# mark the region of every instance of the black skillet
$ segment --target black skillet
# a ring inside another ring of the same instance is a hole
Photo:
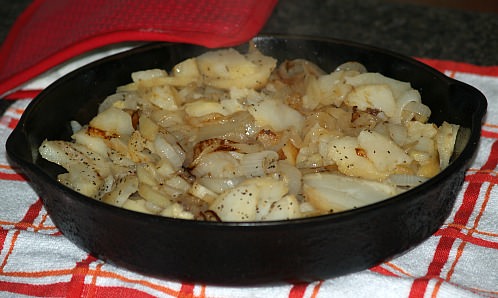
[[[349,211],[318,217],[286,221],[239,223],[221,223],[181,220],[137,213],[115,207],[90,199],[63,186],[56,181],[56,176],[62,169],[41,159],[37,150],[43,139],[68,139],[71,133],[69,121],[74,120],[85,123],[95,115],[99,104],[107,95],[114,93],[117,86],[130,82],[130,74],[135,71],[153,68],[169,69],[178,62],[200,54],[208,49],[193,45],[164,43],[154,43],[92,63],[65,76],[44,90],[28,107],[7,142],[7,151],[11,162],[25,173],[33,187],[39,194],[52,220],[65,236],[81,248],[104,260],[137,272],[153,276],[182,281],[229,285],[246,285],[301,281],[305,282],[338,276],[366,269],[397,256],[416,246],[429,237],[440,227],[449,215],[469,164],[476,150],[480,135],[481,123],[487,104],[485,97],[475,88],[452,79],[413,59],[385,50],[339,40],[284,36],[264,36],[253,39],[262,52],[282,60],[300,58],[311,60],[329,72],[344,61],[359,61],[370,71],[376,71],[390,77],[409,82],[421,92],[423,102],[432,109],[431,121],[440,124],[443,120],[463,126],[457,140],[457,151],[450,165],[438,175],[415,189],[378,203]]]

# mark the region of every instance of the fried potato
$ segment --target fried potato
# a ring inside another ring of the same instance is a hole
[[[283,61],[277,66],[277,60],[264,54],[251,44],[246,54],[230,49],[213,50],[180,62],[169,71],[160,69],[142,70],[132,73],[130,83],[116,88],[116,93],[109,96],[100,105],[98,114],[85,125],[72,121],[72,141],[45,140],[39,148],[41,157],[65,168],[67,172],[58,176],[59,182],[87,196],[111,205],[149,214],[193,220],[236,221],[284,220],[338,212],[378,202],[422,183],[449,165],[460,126],[445,122],[440,126],[427,122],[432,111],[422,103],[421,94],[408,83],[369,71],[359,62],[347,61],[328,74],[313,62],[301,59]]]

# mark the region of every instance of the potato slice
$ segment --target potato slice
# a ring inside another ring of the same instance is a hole
[[[90,121],[89,126],[107,132],[108,135],[129,136],[134,130],[130,114],[120,109],[113,107],[111,107],[106,110],[98,114]]]
[[[353,89],[348,95],[345,100],[345,103],[350,106],[356,106],[359,110],[364,111],[370,109],[375,110],[379,110],[383,112],[389,117],[395,116],[397,109],[396,102],[391,90],[387,85],[362,85]]]
[[[333,160],[337,165],[340,172],[348,176],[352,176],[357,177],[375,180],[381,180],[387,177],[387,173],[379,171],[375,166],[371,160],[367,158],[365,149],[361,147],[356,137],[347,136],[339,138],[330,141],[329,153],[327,157]]]
[[[274,203],[272,205],[267,215],[262,220],[285,220],[297,218],[301,217],[301,213],[299,207],[299,203],[296,198],[292,195],[287,195],[282,198]]]
[[[197,57],[197,65],[206,85],[228,90],[233,87],[242,88],[250,88],[255,89],[260,88],[265,85],[268,80],[271,73],[276,66],[276,60],[270,57],[262,55],[259,51],[254,50],[245,56],[233,49],[224,49],[220,50],[207,52]]]
[[[359,146],[364,149],[369,160],[371,160],[377,169],[381,172],[391,172],[399,165],[409,165],[413,159],[401,148],[393,141],[381,134],[374,131],[362,131],[358,137]]]
[[[303,176],[303,190],[305,195],[308,200],[315,208],[328,212],[336,212],[355,208],[374,203],[395,195],[397,191],[395,187],[386,183],[372,181],[339,175],[331,173],[314,173]]]
[[[251,114],[256,120],[257,125],[264,127],[265,126],[270,126],[275,131],[279,132],[288,129],[294,129],[298,131],[302,130],[304,123],[304,118],[298,111],[279,101],[271,99],[265,99],[253,105],[248,109]]]
[[[138,178],[134,175],[128,175],[123,177],[116,179],[114,188],[111,192],[107,193],[103,196],[102,201],[115,206],[121,207],[125,203],[129,196],[136,192],[138,188]]]
[[[445,121],[439,128],[437,134],[436,138],[437,148],[439,154],[440,166],[442,170],[447,167],[455,146],[456,139],[459,128],[459,126],[454,124],[450,124]]]
[[[245,185],[240,185],[222,194],[210,205],[209,209],[214,211],[222,221],[254,221],[256,218],[256,207],[258,202],[258,198],[260,194],[260,190],[255,184],[243,184]]]

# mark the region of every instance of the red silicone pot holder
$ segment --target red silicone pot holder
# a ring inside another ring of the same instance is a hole
[[[144,0],[35,0],[23,13],[15,23],[0,50],[0,94],[6,93],[54,66],[84,52],[109,44],[130,41],[164,41],[190,43],[210,47],[220,47],[236,45],[247,41],[256,35],[270,15],[278,0]]]

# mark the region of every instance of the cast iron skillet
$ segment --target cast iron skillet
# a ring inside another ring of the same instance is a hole
[[[480,134],[481,123],[487,104],[485,97],[475,88],[447,77],[437,71],[414,60],[385,50],[339,40],[282,36],[262,37],[253,39],[263,53],[276,57],[281,61],[285,59],[304,58],[313,61],[329,72],[344,61],[360,61],[371,71],[377,71],[394,78],[409,82],[422,93],[423,102],[434,111],[430,120],[440,125],[443,120],[463,126],[457,140],[457,152],[451,164],[437,176],[417,188],[382,202],[349,211],[323,216],[296,220],[252,223],[222,223],[181,220],[137,213],[115,207],[90,199],[63,186],[56,181],[56,176],[62,169],[41,159],[37,150],[43,139],[69,139],[71,132],[69,121],[73,119],[86,124],[96,113],[98,104],[118,86],[130,82],[130,72],[153,68],[170,69],[176,63],[204,52],[205,48],[186,44],[155,43],[92,63],[65,76],[44,90],[28,107],[7,142],[7,151],[12,163],[23,171],[40,196],[53,221],[63,234],[78,246],[99,258],[134,271],[153,276],[182,281],[229,285],[248,285],[285,282],[306,282],[338,276],[366,269],[406,252],[433,234],[449,215],[466,170],[476,150]]]

